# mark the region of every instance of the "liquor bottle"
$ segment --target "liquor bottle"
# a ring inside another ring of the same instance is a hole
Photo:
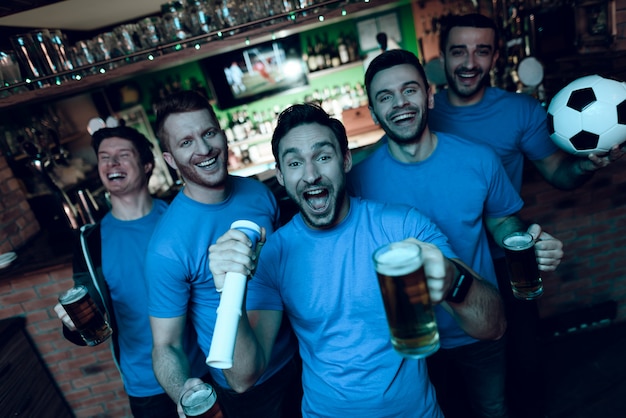
[[[337,40],[337,48],[339,57],[341,64],[345,64],[351,61],[348,53],[348,49],[345,42],[343,32],[340,32],[339,38]]]
[[[317,64],[318,71],[319,70],[324,69],[326,68],[325,63],[324,56],[323,51],[324,53],[324,46],[322,42],[322,41],[318,35],[316,35],[315,38],[315,53]]]
[[[313,72],[317,70],[318,70],[318,66],[317,57],[314,48],[311,43],[311,39],[309,38],[308,37],[307,44],[307,55],[308,57],[307,64],[309,71],[309,72]]]

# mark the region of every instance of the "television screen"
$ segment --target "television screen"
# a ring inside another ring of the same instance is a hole
[[[308,81],[302,57],[299,37],[295,35],[282,39],[265,42],[260,44],[210,57],[202,61],[202,65],[207,74],[219,108],[224,109],[243,104],[271,95],[307,85]]]

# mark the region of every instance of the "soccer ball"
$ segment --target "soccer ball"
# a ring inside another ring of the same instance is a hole
[[[575,80],[559,91],[549,103],[547,120],[549,133],[552,140],[565,151],[577,155],[587,155],[593,153],[607,153],[613,145],[626,141],[626,83],[602,77],[598,75],[590,75]]]

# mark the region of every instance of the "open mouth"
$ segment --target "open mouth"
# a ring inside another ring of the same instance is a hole
[[[196,167],[203,169],[209,169],[216,165],[217,159],[218,158],[215,157],[208,159],[200,162],[200,163],[195,164]]]
[[[326,210],[329,204],[329,193],[327,189],[316,189],[310,191],[304,192],[303,196],[308,205],[313,211],[318,212],[322,212]]]
[[[476,80],[480,77],[481,73],[477,71],[467,71],[463,72],[457,72],[456,75],[460,80],[461,82],[465,82],[467,83],[472,82]]]
[[[416,112],[406,112],[399,115],[395,116],[391,118],[392,122],[396,124],[411,123],[412,123],[414,119],[416,116]]]
[[[117,172],[113,172],[115,173],[110,173],[107,175],[107,179],[111,181],[118,181],[126,178],[126,174],[125,173]]]

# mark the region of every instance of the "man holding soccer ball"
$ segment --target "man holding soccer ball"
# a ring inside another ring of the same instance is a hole
[[[579,157],[566,153],[555,145],[549,136],[546,119],[546,112],[537,100],[528,95],[512,93],[490,86],[490,74],[499,56],[498,47],[499,43],[497,27],[492,20],[477,13],[461,16],[450,16],[440,35],[441,56],[449,88],[435,94],[435,105],[431,112],[429,125],[432,130],[458,135],[478,143],[490,145],[499,156],[508,175],[517,191],[521,191],[524,157],[529,159],[548,182],[555,187],[566,190],[576,188],[591,178],[595,171],[610,164],[624,154],[624,144],[614,146],[608,154]],[[503,253],[493,244],[492,251],[498,279],[507,310],[509,355],[513,368],[521,355],[525,356],[525,368],[509,369],[510,382],[520,386],[513,386],[511,394],[520,393],[517,389],[538,383],[539,371],[528,366],[536,362],[528,354],[536,352],[535,342],[538,311],[535,303],[517,301],[510,291]],[[527,416],[540,416],[542,405],[535,405],[535,411],[526,411]],[[528,398],[524,398],[517,407],[529,406]]]

